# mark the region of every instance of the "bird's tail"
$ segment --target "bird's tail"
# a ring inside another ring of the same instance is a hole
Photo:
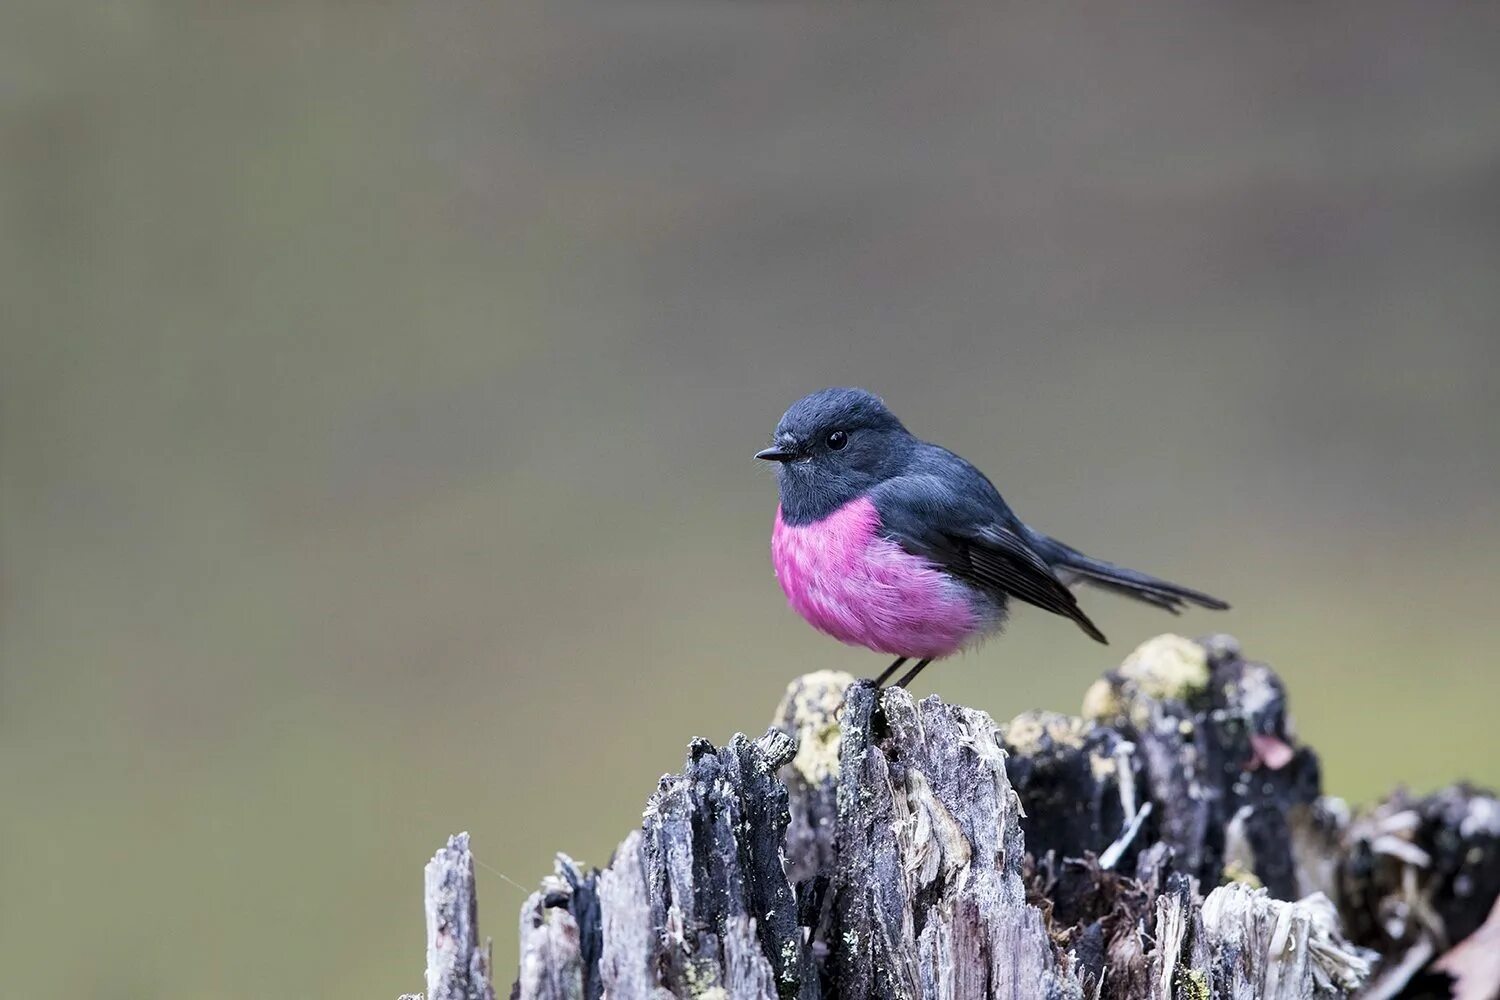
[[[1227,603],[1210,595],[1143,573],[1090,557],[1054,539],[1032,531],[1031,545],[1049,564],[1064,583],[1082,582],[1138,600],[1179,615],[1189,603],[1209,609],[1223,610],[1229,607]]]

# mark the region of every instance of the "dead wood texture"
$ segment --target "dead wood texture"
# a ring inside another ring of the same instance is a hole
[[[1145,644],[1087,691],[1080,716],[1029,711],[1000,726],[986,713],[831,673],[810,674],[792,683],[768,733],[755,741],[738,735],[723,747],[695,739],[682,772],[664,777],[646,805],[641,829],[628,835],[605,870],[585,869],[564,856],[521,912],[521,967],[511,995],[526,1000],[918,998],[1035,1000],[1457,997],[1472,1000],[1500,995],[1500,801],[1461,785],[1420,800],[1397,793],[1358,817],[1321,791],[1317,756],[1291,732],[1284,688],[1269,667],[1243,659],[1233,639],[1162,636]],[[459,836],[428,866],[429,1000],[488,1000],[488,949],[479,947],[466,838]]]

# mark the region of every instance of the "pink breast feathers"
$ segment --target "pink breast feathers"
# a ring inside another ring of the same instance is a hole
[[[952,654],[987,630],[997,617],[976,607],[965,587],[924,558],[910,553],[879,534],[880,516],[870,500],[860,497],[820,521],[802,525],[785,525],[778,507],[772,538],[772,556],[777,578],[793,609],[820,631],[847,643],[898,656],[937,658]]]

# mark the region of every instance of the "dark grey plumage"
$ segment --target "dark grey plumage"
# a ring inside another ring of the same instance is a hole
[[[1068,585],[1083,582],[1177,613],[1190,604],[1218,610],[1229,605],[1202,592],[1088,556],[1027,526],[1017,517],[987,477],[959,455],[912,436],[876,395],[857,388],[831,388],[810,394],[791,406],[778,424],[773,445],[758,456],[777,461],[783,519],[791,525],[817,522],[858,497],[869,497],[880,515],[882,532],[910,552],[922,555],[983,594],[1001,613],[1012,596],[1074,621],[1086,634],[1103,643],[1107,639],[1080,608]]]

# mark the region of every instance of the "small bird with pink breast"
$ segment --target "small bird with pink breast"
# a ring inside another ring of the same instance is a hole
[[[771,445],[755,457],[777,463],[780,499],[773,530],[772,555],[776,576],[792,608],[815,628],[840,640],[897,658],[876,680],[881,685],[909,660],[917,661],[896,683],[904,688],[932,661],[958,652],[1001,630],[1013,598],[1066,617],[1099,643],[1107,639],[1080,608],[1069,585],[1085,583],[1178,613],[1189,604],[1224,610],[1228,604],[1204,593],[1090,557],[1025,525],[1011,510],[989,479],[962,457],[912,436],[877,396],[858,388],[829,388],[796,401],[779,422]]]

